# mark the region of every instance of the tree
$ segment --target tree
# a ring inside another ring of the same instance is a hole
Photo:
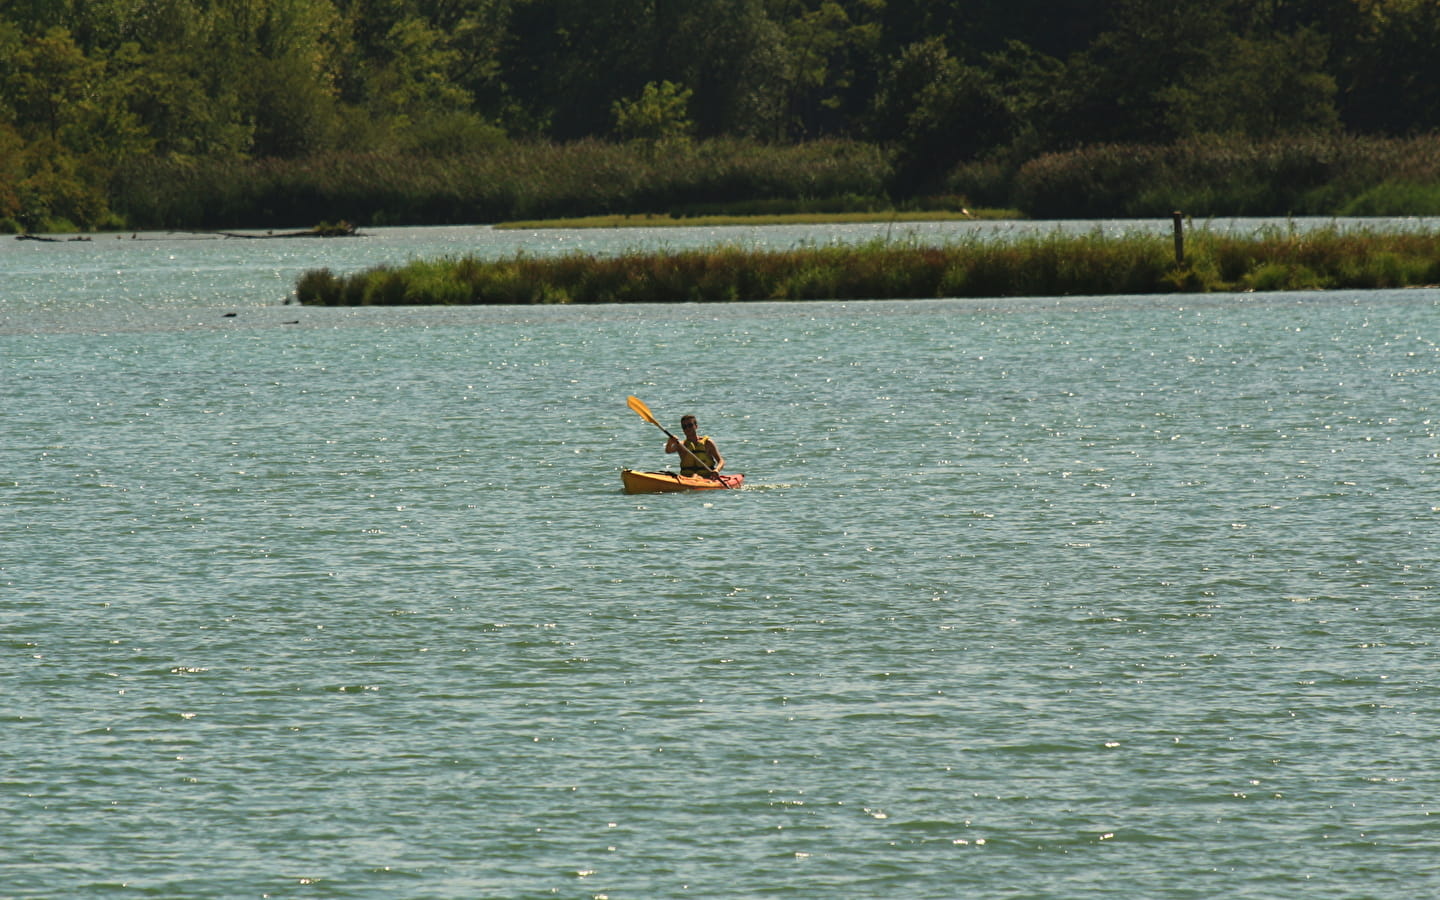
[[[624,139],[644,141],[659,145],[684,141],[693,129],[693,124],[688,114],[688,104],[694,92],[670,81],[648,83],[636,99],[615,101],[612,108],[615,118],[615,133]]]
[[[784,51],[787,62],[786,99],[787,133],[780,136],[808,136],[818,131],[837,130],[844,124],[843,112],[850,94],[878,42],[880,26],[872,17],[878,2],[852,4],[854,14],[835,0],[823,0],[814,9],[799,9],[794,17],[783,23],[785,36]]]
[[[1324,69],[1326,51],[1323,39],[1308,27],[1293,34],[1257,40],[1236,35],[1222,35],[1213,42],[1207,65],[1195,65],[1178,82],[1157,94],[1168,106],[1166,116],[1172,133],[1180,137],[1196,134],[1237,134],[1258,139],[1268,139],[1301,132],[1330,132],[1338,129],[1339,117],[1335,106],[1336,82]]]
[[[220,55],[237,72],[247,73],[240,96],[244,115],[254,126],[252,153],[262,156],[299,157],[332,145],[340,131],[336,54],[340,20],[336,8],[327,0],[252,0],[226,8],[231,41]]]
[[[895,149],[897,190],[907,194],[935,185],[960,161],[977,156],[1009,140],[1015,124],[999,87],[984,70],[963,64],[950,56],[942,40],[931,38],[906,47],[881,80],[870,118],[870,138]]]
[[[1069,56],[1051,94],[1036,111],[1038,149],[1062,149],[1089,144],[1113,142],[1167,143],[1177,136],[1170,111],[1173,101],[1171,90],[1197,68],[1208,72],[1214,44],[1231,34],[1228,12],[1233,0],[1201,0],[1181,5],[1169,0],[1121,0],[1113,5],[1111,26],[1085,51]]]
[[[1394,0],[1365,4],[1367,14],[1344,63],[1349,86],[1342,113],[1347,124],[1360,131],[1400,135],[1440,130],[1440,4],[1427,0]]]
[[[88,113],[93,112],[93,92],[102,75],[103,65],[87,57],[66,29],[55,26],[34,37],[12,44],[12,51],[0,70],[0,93],[23,131],[30,139],[45,138],[55,141],[85,126]]]
[[[659,42],[657,20],[667,6],[644,0],[534,0],[516,7],[511,20],[512,35],[503,57],[513,95],[529,117],[557,139],[570,139],[606,133],[612,124],[611,104],[623,97],[634,96],[648,82],[668,77],[682,82],[686,79],[656,68],[656,49]]]
[[[19,194],[20,186],[25,177],[25,142],[12,126],[0,120],[0,231],[14,228],[22,211],[21,199]]]
[[[696,91],[691,107],[698,133],[704,136],[734,135],[769,140],[784,139],[790,127],[789,101],[793,75],[784,29],[768,15],[762,0],[688,0],[672,19],[674,34],[663,55],[665,72],[675,72],[677,79]],[[726,28],[713,27],[718,20],[728,23]]]
[[[407,127],[415,117],[434,112],[448,112],[469,109],[472,97],[452,79],[451,74],[458,66],[461,54],[450,46],[445,34],[421,19],[412,17],[401,20],[391,28],[382,45],[385,54],[384,61],[368,77],[370,108],[377,114],[394,119],[400,127]]]

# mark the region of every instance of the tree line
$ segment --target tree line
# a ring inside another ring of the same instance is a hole
[[[886,159],[884,190],[894,198],[938,190],[958,166],[1007,165],[1096,145],[1170,145],[1215,136],[1259,142],[1339,135],[1401,138],[1440,133],[1440,6],[1432,0],[786,0],[0,0],[0,218],[27,228],[48,220],[88,227],[122,223],[128,211],[116,200],[116,176],[143,166],[252,165],[258,160],[305,160],[335,154],[379,154],[422,162],[524,143],[631,142],[659,154],[683,142],[742,142],[756,151],[819,141],[850,141],[877,147]]]

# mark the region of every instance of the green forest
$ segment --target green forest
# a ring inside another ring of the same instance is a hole
[[[560,214],[1001,206],[1034,216],[1157,215],[1179,207],[1194,215],[1440,213],[1440,2],[1430,0],[676,0],[0,0],[0,227],[11,230],[295,225],[342,219],[363,224],[477,222]]]

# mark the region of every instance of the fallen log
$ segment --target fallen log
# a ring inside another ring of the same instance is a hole
[[[335,224],[323,223],[307,230],[281,233],[267,232],[263,234],[248,234],[222,231],[217,233],[227,238],[253,239],[324,237],[346,237],[361,236],[357,228],[353,224],[343,221]]]

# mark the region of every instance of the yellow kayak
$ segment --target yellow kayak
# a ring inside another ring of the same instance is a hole
[[[721,475],[719,480],[702,476],[688,476],[670,472],[648,472],[623,469],[621,475],[625,493],[640,493],[679,492],[694,490],[709,490],[741,487],[744,479],[744,474]]]

